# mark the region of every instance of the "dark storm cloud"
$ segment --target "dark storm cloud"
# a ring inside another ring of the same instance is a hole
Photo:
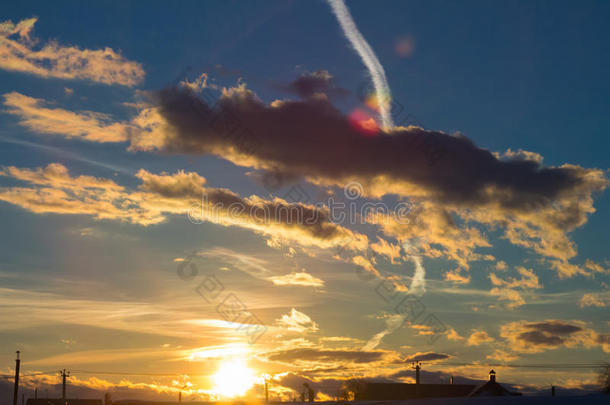
[[[413,127],[397,129],[392,133],[380,132],[374,136],[368,136],[354,129],[347,118],[325,98],[311,98],[299,101],[279,101],[267,106],[250,91],[242,87],[227,90],[213,109],[193,93],[183,88],[169,88],[158,93],[160,112],[171,127],[159,148],[169,152],[219,155],[240,164],[257,167],[281,174],[280,178],[291,180],[302,176],[333,181],[355,177],[364,182],[382,178],[392,183],[404,183],[414,185],[441,202],[474,205],[496,204],[507,209],[532,210],[548,204],[563,193],[587,183],[587,170],[576,166],[543,167],[540,161],[522,156],[500,159],[489,151],[478,147],[464,135],[452,135]],[[301,92],[306,92],[315,87],[310,83],[301,87]],[[244,129],[237,138],[230,128]],[[581,218],[576,214],[567,221],[578,222]],[[606,184],[593,187],[603,188]]]
[[[384,352],[352,350],[332,350],[309,348],[300,348],[280,351],[271,353],[267,355],[267,359],[271,361],[278,361],[286,363],[291,363],[299,361],[333,363],[345,362],[362,363],[370,363],[382,360],[388,354]]]

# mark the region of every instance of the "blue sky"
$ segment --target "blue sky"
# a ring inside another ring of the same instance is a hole
[[[426,359],[430,382],[453,375],[482,380],[493,363],[502,381],[523,385],[592,388],[594,370],[525,370],[498,364],[597,362],[608,357],[608,237],[610,201],[606,192],[610,86],[606,76],[610,63],[606,43],[610,5],[603,2],[382,2],[348,1],[353,20],[383,66],[391,90],[396,123],[407,115],[423,129],[395,128],[395,134],[377,130],[368,156],[354,162],[347,154],[359,152],[354,145],[337,148],[332,131],[311,133],[312,153],[300,155],[291,145],[306,145],[312,120],[261,123],[261,128],[284,128],[283,138],[257,132],[256,121],[239,107],[253,92],[262,111],[282,111],[283,105],[316,106],[344,123],[361,110],[378,122],[377,111],[366,106],[362,96],[372,88],[369,72],[344,35],[328,4],[322,1],[184,2],[171,5],[163,2],[17,3],[4,6],[0,54],[0,90],[3,102],[0,118],[0,219],[0,288],[4,290],[0,357],[8,375],[14,350],[22,350],[27,372],[63,369],[128,372],[129,385],[119,387],[119,376],[73,372],[74,388],[155,397],[175,397],[179,378],[142,376],[159,368],[190,382],[191,399],[218,395],[213,375],[228,360],[245,361],[254,374],[273,374],[273,394],[287,399],[304,380],[321,385],[355,376],[392,378],[413,359]],[[366,202],[409,203],[412,225],[368,223],[322,223],[334,235],[349,235],[349,249],[337,251],[341,242],[304,226],[260,225],[250,218],[187,218],[201,193],[276,206],[279,200],[300,209],[326,208],[330,197],[349,203],[343,187],[356,181],[363,189],[358,208]],[[470,138],[478,156],[489,156],[499,166],[533,167],[529,178],[516,169],[500,179],[492,173],[472,173],[472,185],[484,177],[491,197],[483,202],[465,192],[471,180],[460,174],[470,158],[455,153],[426,168],[377,155],[376,138],[421,136],[455,144]],[[187,112],[169,113],[175,107],[158,91],[173,87],[181,98],[213,96],[228,104],[263,142],[262,152],[249,157],[233,146],[189,127]],[[266,330],[257,342],[222,319],[215,304],[194,290],[210,273],[225,287],[219,299],[233,292]],[[426,309],[420,320],[410,320],[395,312],[396,299],[414,294],[417,257],[425,270],[426,292],[415,294]],[[321,82],[329,93],[299,97],[291,87],[298,78]],[[562,187],[530,186],[546,170],[569,178]],[[276,168],[289,179],[276,188],[267,187],[256,178]],[[176,273],[177,267],[192,260],[199,270],[198,278],[184,281]],[[431,314],[444,328],[433,333],[422,322]],[[307,155],[337,157],[335,166]],[[261,395],[259,382],[249,387],[248,395]],[[105,59],[94,51],[107,49],[116,59]],[[45,383],[40,379],[26,380],[27,389]],[[400,40],[410,48],[404,55],[396,51]],[[355,146],[367,135],[354,130]],[[381,179],[369,174],[381,163]],[[394,299],[379,293],[391,285]],[[520,200],[512,205],[503,200],[508,194]],[[143,121],[162,128],[153,134]],[[49,44],[57,47],[49,54],[40,53]]]

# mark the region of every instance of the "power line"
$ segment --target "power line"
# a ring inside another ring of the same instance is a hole
[[[468,366],[477,367],[497,367],[520,368],[566,369],[582,369],[603,367],[603,363],[532,363],[528,364],[494,363],[472,363],[444,362],[435,364],[436,367],[443,366],[459,366],[464,367]],[[126,376],[140,376],[163,377],[178,377],[182,375],[186,375],[194,377],[206,376],[209,374],[198,374],[182,373],[178,372],[174,373],[156,373],[132,371],[132,372],[121,371],[95,370],[84,370],[72,369],[72,373],[84,374],[88,374]],[[55,371],[42,372],[22,373],[19,376],[26,377],[35,376],[55,373]],[[4,374],[0,374],[0,378],[14,378],[14,375]]]
[[[539,368],[558,369],[581,368],[593,368],[600,367],[603,365],[600,363],[551,363],[543,364],[545,363],[533,364],[517,364],[495,363],[486,363],[482,364],[478,363],[439,363],[439,365],[458,366],[469,366],[492,367],[526,368]]]

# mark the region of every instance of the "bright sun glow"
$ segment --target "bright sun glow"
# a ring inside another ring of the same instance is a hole
[[[256,378],[253,372],[246,364],[244,360],[230,360],[232,361],[223,362],[217,372],[213,377],[214,385],[213,391],[222,397],[237,397],[242,396],[256,383]]]

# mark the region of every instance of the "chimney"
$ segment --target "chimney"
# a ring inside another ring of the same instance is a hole
[[[492,369],[489,373],[489,379],[491,382],[495,382],[496,380],[496,374],[494,370]]]

